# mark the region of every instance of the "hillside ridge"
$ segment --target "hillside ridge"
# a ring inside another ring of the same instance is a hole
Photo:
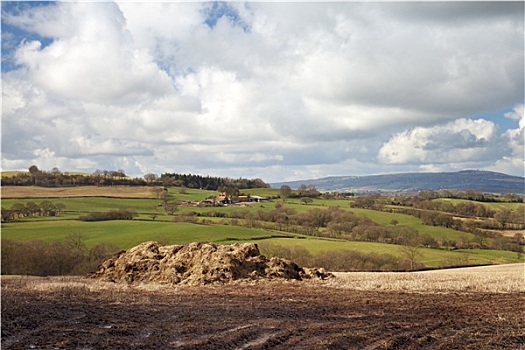
[[[271,187],[278,188],[283,185],[288,185],[294,190],[302,185],[313,186],[322,191],[380,192],[404,192],[430,190],[473,190],[491,193],[514,193],[523,194],[525,190],[525,178],[497,172],[478,170],[464,170],[456,172],[448,172],[402,173],[360,176],[335,176],[313,179],[271,183]]]

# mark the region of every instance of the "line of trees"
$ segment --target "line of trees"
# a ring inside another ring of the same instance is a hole
[[[93,212],[88,214],[84,216],[80,216],[78,220],[91,222],[98,221],[121,220],[131,220],[138,215],[135,210],[129,209],[120,209],[116,210],[112,210],[105,212]]]
[[[163,173],[157,181],[161,182],[165,186],[172,186],[210,190],[216,190],[220,192],[228,192],[230,195],[235,193],[230,193],[232,189],[240,190],[254,188],[266,188],[270,186],[260,179],[244,179],[242,178],[234,179],[222,177],[200,176],[202,175],[188,174]],[[152,174],[147,174],[146,177],[153,179]]]
[[[223,177],[216,177],[187,174],[166,173],[159,176],[151,173],[147,174],[142,178],[135,177],[135,178],[128,177],[123,169],[115,170],[97,170],[91,174],[74,174],[61,172],[58,168],[54,168],[50,171],[46,171],[40,170],[37,166],[33,165],[26,172],[22,172],[9,176],[2,176],[2,185],[7,186],[32,186],[53,187],[88,186],[174,186],[199,189],[214,190],[222,192],[233,192],[245,189],[270,187],[262,179],[234,179]]]
[[[97,170],[91,174],[77,174],[59,171],[56,167],[49,171],[40,170],[37,166],[33,165],[25,172],[20,172],[10,176],[2,176],[2,185],[7,186],[29,186],[54,187],[92,186],[144,186],[149,184],[145,179],[127,177],[124,170]]]

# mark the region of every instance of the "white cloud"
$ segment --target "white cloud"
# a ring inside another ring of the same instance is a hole
[[[132,2],[82,3],[59,2],[40,6],[23,6],[20,11],[3,10],[2,21],[9,28],[3,34],[11,51],[2,53],[3,62],[15,59],[19,67],[2,73],[3,89],[2,122],[3,166],[51,164],[54,158],[61,168],[84,168],[124,167],[130,173],[175,171],[232,176],[257,176],[271,182],[295,176],[349,175],[423,169],[456,169],[477,166],[519,173],[519,156],[523,157],[523,17],[522,4],[517,3],[498,8],[489,4],[419,3],[269,3],[259,2],[219,4],[187,2],[139,3]],[[515,111],[499,117],[518,120],[521,128],[497,134],[495,122],[471,116],[508,108],[516,105]],[[222,14],[210,27],[208,14],[220,15],[218,5]],[[17,34],[14,27],[26,30]]]
[[[492,122],[482,119],[475,120],[464,118],[431,127],[418,127],[395,134],[381,148],[378,153],[379,161],[386,164],[421,164],[420,168],[425,171],[448,170],[458,170],[466,168],[485,168],[493,170],[507,171],[518,174],[523,170],[523,128],[512,130],[508,130],[503,134],[498,134],[496,125]],[[515,109],[519,110],[519,106]]]
[[[525,106],[522,104],[514,107],[513,111],[505,114],[505,117],[518,121],[519,125],[517,129],[508,129],[503,135],[503,137],[507,142],[510,152],[501,159],[499,159],[493,167],[493,169],[501,169],[499,170],[518,174],[522,176],[525,175]]]
[[[111,3],[57,3],[55,12],[47,11],[55,16],[36,16],[45,21],[34,26],[41,28],[40,33],[46,35],[54,34],[59,36],[49,45],[43,48],[40,41],[23,42],[16,53],[17,63],[27,67],[28,78],[49,92],[62,98],[113,103],[120,100],[130,101],[145,99],[170,92],[170,81],[166,74],[158,68],[149,54],[132,47],[132,38],[123,27],[124,19],[118,7]],[[70,30],[66,31],[55,30],[63,20]]]
[[[482,119],[475,120],[467,119],[459,119],[452,122],[432,127],[419,127],[396,134],[379,150],[379,158],[381,162],[394,164],[407,163],[452,163],[485,158],[487,152],[494,152],[491,142],[496,136],[496,124]]]
[[[517,120],[519,124],[519,129],[522,129],[521,130],[525,129],[525,105],[521,104],[522,105],[516,105],[513,110],[512,112],[505,113],[504,115],[505,117],[513,120]]]

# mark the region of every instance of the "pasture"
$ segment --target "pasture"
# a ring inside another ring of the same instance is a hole
[[[301,246],[314,255],[329,251],[346,250],[370,253],[389,254],[399,258],[404,257],[399,245],[371,242],[360,242],[320,238],[298,235],[293,235],[281,232],[218,224],[208,225],[142,220],[120,221],[84,222],[76,220],[51,220],[10,223],[2,225],[2,238],[14,240],[31,240],[38,239],[46,241],[60,241],[73,234],[80,234],[88,247],[101,243],[108,243],[125,250],[146,241],[158,241],[164,244],[182,244],[196,241],[222,243],[251,242],[256,242],[263,246],[268,243],[288,247]],[[420,248],[417,260],[429,267],[449,266],[455,263],[465,265],[496,264],[515,263],[523,260],[517,259],[516,253],[503,251],[475,249],[461,250],[444,250]]]
[[[223,219],[217,214],[228,215],[237,211],[270,211],[276,209],[276,204],[303,213],[314,208],[326,209],[330,207],[338,207],[366,217],[383,226],[406,226],[416,229],[420,235],[426,234],[437,240],[454,240],[471,241],[475,239],[475,235],[439,226],[425,226],[420,219],[404,214],[381,212],[369,209],[350,208],[348,200],[318,199],[307,205],[297,198],[284,200],[278,199],[263,202],[221,207],[200,207],[185,203],[200,202],[218,192],[194,189],[169,188],[168,199],[179,203],[174,215],[167,215],[154,189],[150,187],[96,187],[46,188],[21,186],[2,188],[2,207],[9,208],[16,203],[23,203],[48,201],[65,204],[65,210],[57,216],[41,217],[20,217],[16,222],[2,223],[2,238],[13,240],[30,240],[59,241],[73,234],[80,234],[88,247],[101,243],[109,243],[120,249],[127,249],[145,241],[158,241],[164,244],[180,244],[195,241],[204,241],[222,243],[257,241],[262,244],[269,243],[286,247],[301,246],[312,254],[341,250],[348,250],[366,253],[383,253],[398,257],[404,257],[399,246],[394,244],[330,239],[265,229],[236,226],[247,224],[242,220]],[[418,250],[417,261],[429,267],[513,263],[524,261],[524,257],[508,251],[481,249],[461,249],[455,250],[422,248]],[[82,222],[78,220],[80,216],[95,212],[102,212],[120,209],[132,209],[138,214],[133,221],[121,221]],[[250,189],[243,192],[264,197],[278,196],[278,189]],[[173,222],[173,218],[190,213],[198,216],[195,223]]]
[[[276,233],[260,230],[234,226],[214,225],[203,225],[184,223],[134,220],[90,222],[85,222],[74,220],[65,221],[44,221],[3,224],[2,239],[29,240],[40,239],[46,241],[54,241],[63,239],[69,235],[79,233],[83,236],[88,247],[101,243],[110,243],[121,249],[127,249],[146,241],[158,241],[164,244],[182,244],[196,241],[209,242],[247,241],[269,237]]]
[[[496,210],[508,209],[513,211],[523,207],[525,204],[523,203],[498,202],[482,202],[483,205],[489,208]],[[469,202],[468,200],[462,199],[440,198],[438,199],[434,199],[434,201],[439,201],[452,203],[453,205],[457,205],[461,203]]]

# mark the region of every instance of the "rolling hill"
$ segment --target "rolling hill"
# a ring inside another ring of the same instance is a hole
[[[523,194],[525,190],[525,178],[496,172],[473,170],[466,170],[457,172],[423,173],[404,173],[381,175],[359,176],[344,176],[328,177],[317,179],[272,183],[272,188],[278,188],[283,185],[288,185],[294,190],[302,185],[313,186],[322,191],[342,191],[365,192],[395,192],[402,191],[406,192],[426,190],[474,190],[489,193],[512,193]]]

